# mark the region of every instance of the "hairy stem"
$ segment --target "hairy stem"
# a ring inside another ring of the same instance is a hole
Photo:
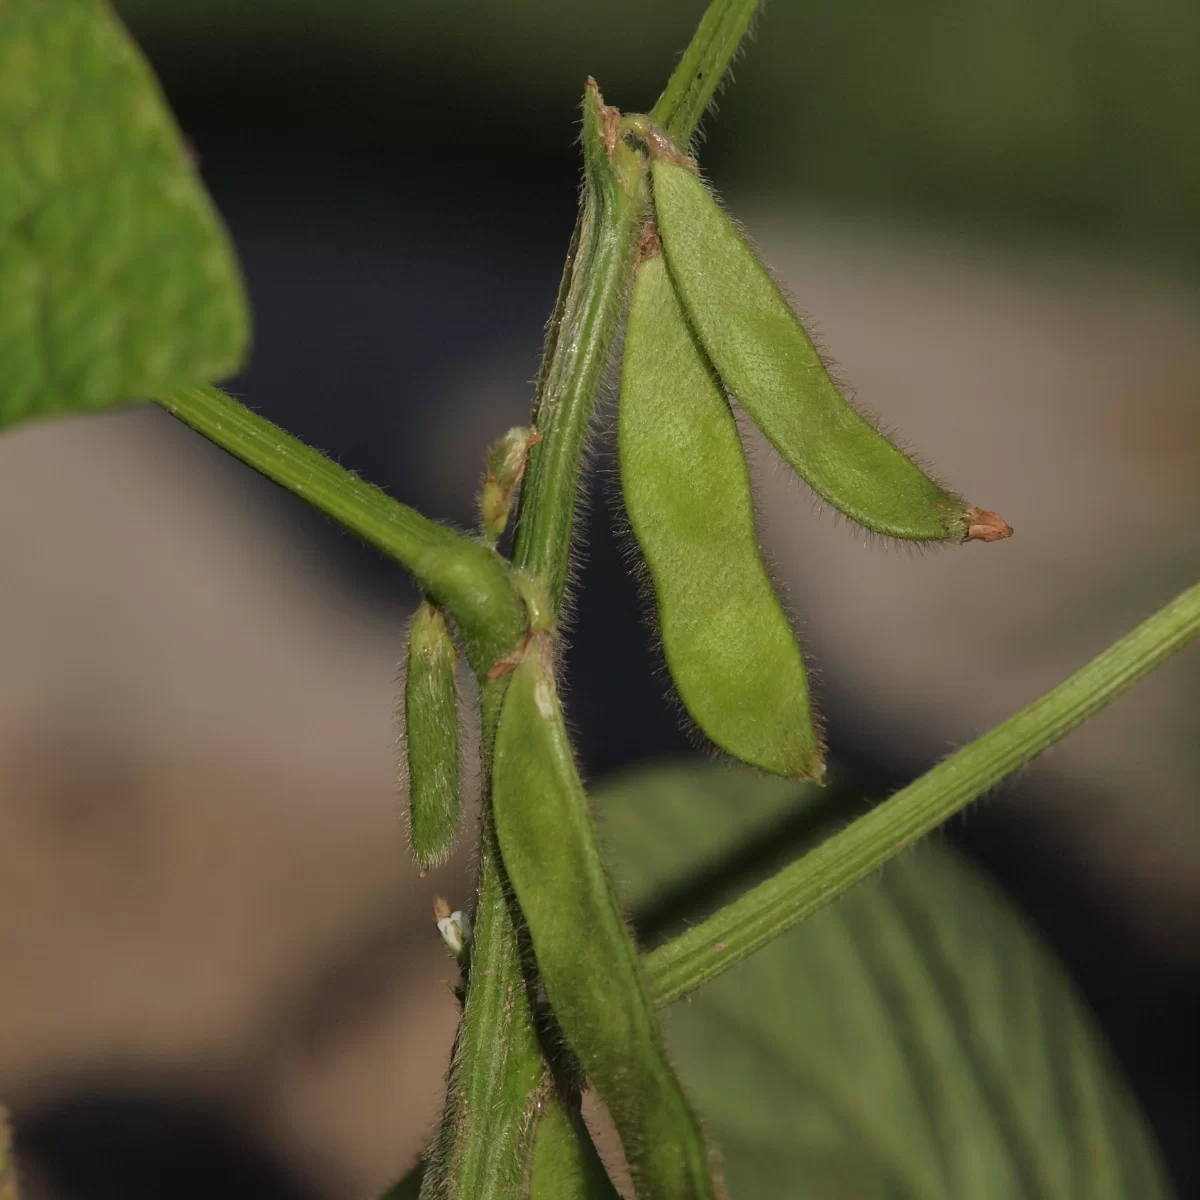
[[[584,447],[598,391],[627,294],[633,259],[648,203],[646,164],[642,156],[619,140],[618,115],[604,105],[594,81],[589,82],[584,104],[583,135],[586,186],[585,200],[551,328],[533,421],[542,440],[529,453],[514,550],[514,563],[540,577],[557,612],[566,589],[575,510]]]
[[[540,370],[533,423],[544,441],[532,451],[526,473],[514,552],[515,563],[542,576],[557,610],[566,587],[576,496],[586,435],[598,389],[629,285],[630,270],[646,203],[643,162],[619,142],[597,176],[596,194],[582,208],[573,236]],[[760,0],[713,0],[651,115],[680,147],[688,144],[747,32]],[[602,126],[592,131],[589,145],[588,113],[585,106],[585,159],[600,169],[600,155],[609,156]],[[603,103],[593,82],[589,81],[587,105],[603,111]]]
[[[541,578],[557,614],[566,591],[577,493],[588,426],[625,299],[647,200],[644,159],[613,137],[615,114],[606,108],[595,84],[589,81],[584,110],[585,194],[551,319],[540,374],[533,423],[542,440],[530,451],[520,503],[514,549],[515,563]],[[481,1175],[490,1143],[513,1148],[524,1162],[528,1111],[508,1102],[527,1083],[533,1043],[529,1007],[510,989],[520,970],[512,921],[489,820],[485,817],[476,921],[477,941],[500,940],[487,985],[469,985],[442,1131],[424,1194],[439,1197],[484,1195],[467,1190]],[[715,0],[663,97],[676,93],[681,106],[672,129],[683,142],[689,138],[735,52],[738,38],[744,31],[755,6]],[[484,738],[490,752],[497,708],[485,704]],[[468,1071],[461,1064],[475,1053],[483,1059]],[[504,1033],[517,1035],[520,1046],[505,1046]],[[526,1028],[520,1031],[508,1023],[514,1011]],[[744,14],[730,24],[734,9]],[[476,952],[491,955],[485,945]]]
[[[516,563],[541,579],[556,614],[565,591],[578,483],[586,433],[624,299],[646,201],[644,160],[634,151],[605,138],[617,120],[589,80],[583,115],[585,166],[584,204],[552,319],[539,381],[535,426],[542,439],[531,449],[521,496],[514,552]],[[477,942],[440,1136],[422,1194],[428,1197],[497,1197],[519,1194],[531,1156],[541,1102],[559,1103],[533,1029],[513,915],[488,811],[482,832],[479,888],[475,922]],[[506,678],[486,682],[482,693],[485,773],[490,785],[490,760]]]
[[[486,1200],[520,1195],[530,1166],[540,1091],[544,1091],[544,1060],[532,1023],[514,922],[504,894],[504,884],[490,819],[485,818],[481,847],[475,933],[465,1007],[456,1040],[442,1126],[428,1165],[422,1196]]]
[[[614,137],[615,114],[606,108],[594,83],[589,80],[584,109],[585,195],[571,242],[539,372],[533,424],[542,438],[530,453],[520,500],[514,548],[514,562],[542,579],[555,614],[561,607],[568,577],[575,508],[588,426],[628,288],[633,259],[647,201],[644,160]],[[462,1188],[474,1178],[492,1140],[518,1148],[518,1159],[525,1161],[528,1111],[507,1103],[489,1107],[487,1095],[509,1097],[527,1083],[531,1013],[507,986],[469,986],[456,1049],[456,1077],[452,1077],[439,1153],[444,1165],[450,1140],[482,1143],[459,1151],[459,1162],[422,1194],[441,1197],[483,1195]],[[716,0],[667,88],[688,99],[673,127],[682,140],[688,140],[737,47],[729,38],[729,3]],[[485,816],[476,925],[480,942],[499,935],[502,942],[492,969],[499,980],[516,978],[520,967],[512,922],[489,818]],[[519,1032],[520,1054],[502,1042],[506,1019],[514,1009],[527,1029]],[[484,736],[489,758],[499,705],[486,703],[491,687],[485,689]],[[467,1075],[460,1064],[469,1051],[482,1057]],[[548,1069],[541,1063],[542,1083],[535,1091],[545,1094]],[[742,33],[754,7],[743,4]],[[708,81],[697,89],[697,76]]]
[[[753,953],[847,890],[1057,741],[1200,634],[1200,587],[1197,583],[1064,682],[941,763],[857,821],[692,929],[646,956],[644,963],[656,1007],[668,1005]]]
[[[712,0],[684,55],[650,115],[680,148],[686,147],[747,34],[760,0]]]
[[[160,407],[242,461],[324,513],[410,571],[426,591],[453,615],[476,674],[484,674],[523,637],[525,624],[523,603],[510,582],[508,565],[490,548],[430,519],[391,498],[214,387],[203,385],[170,390],[152,398]]]

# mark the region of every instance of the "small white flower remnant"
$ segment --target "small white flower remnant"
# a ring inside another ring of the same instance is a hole
[[[464,967],[469,956],[472,933],[470,922],[466,914],[459,910],[451,911],[445,899],[439,896],[434,901],[434,914],[438,930],[446,946],[452,955]]]

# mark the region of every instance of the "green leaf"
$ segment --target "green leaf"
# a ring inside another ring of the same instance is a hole
[[[664,1026],[676,1065],[721,1152],[732,1199],[759,1197],[973,1200],[1148,1200],[1169,1195],[1153,1142],[1087,1011],[1062,971],[1004,898],[947,848],[924,845],[670,1010]],[[647,862],[641,846],[652,840],[686,859],[710,842],[709,825],[738,804],[738,774],[728,772],[697,790],[692,808],[665,807],[655,823],[635,780],[625,786],[641,817],[634,839],[623,841],[622,788],[605,788],[610,846],[628,876],[630,862]],[[671,874],[656,864],[634,881],[643,894]]]
[[[684,889],[697,878],[718,869],[729,858],[802,815],[818,810],[830,789],[758,774],[734,764],[684,760],[634,769],[610,779],[591,790],[593,808],[605,844],[613,850],[609,857],[623,906],[637,916],[648,912],[658,897]],[[684,830],[681,841],[664,835],[664,830]]]
[[[224,230],[192,165],[149,67],[107,7],[96,0],[0,0],[0,426],[36,416],[104,407],[169,386],[231,374],[243,361],[249,340],[249,313],[237,263]]]

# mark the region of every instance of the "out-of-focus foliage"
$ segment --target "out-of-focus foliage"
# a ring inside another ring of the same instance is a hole
[[[1057,0],[967,0],[883,5],[864,0],[772,4],[735,87],[722,100],[723,118],[713,131],[719,160],[731,176],[821,203],[1028,229],[1047,228],[1200,259],[1200,70],[1200,7],[1191,0]],[[311,63],[313,86],[330,85],[320,66],[346,62],[383,97],[416,79],[428,90],[430,119],[435,119],[440,95],[496,106],[509,114],[514,130],[548,109],[555,120],[574,105],[586,74],[596,75],[609,101],[627,110],[649,109],[704,8],[700,0],[645,5],[637,0],[519,0],[483,9],[467,0],[425,4],[359,0],[331,6],[314,0],[175,0],[119,0],[118,6],[151,52],[179,50],[224,71]]]
[[[1128,1200],[1168,1196],[1155,1147],[1091,1020],[1061,970],[1003,897],[947,849],[926,845],[889,865],[886,871],[670,1010],[665,1019],[669,1043],[696,1104],[721,1148],[732,1197],[838,1197],[1010,1200],[1032,1197]],[[673,881],[667,859],[708,857],[712,825],[729,827],[728,812],[747,807],[752,824],[759,819],[757,797],[740,793],[741,773],[715,771],[694,793],[692,805],[646,805],[645,784],[634,775],[597,793],[620,877],[635,876],[639,897],[658,880]],[[668,792],[682,784],[660,769],[652,778]],[[648,842],[664,848],[657,863],[643,849]]]
[[[604,840],[615,852],[609,865],[622,903],[634,914],[648,914],[665,894],[682,891],[693,881],[720,870],[731,857],[765,839],[800,815],[818,810],[827,791],[815,784],[798,783],[752,772],[737,767],[681,762],[634,769],[616,776],[596,791],[593,807]],[[686,829],[686,837],[676,841],[662,836],[662,829]],[[731,790],[736,793],[737,802],[728,802]]]
[[[246,354],[250,318],[238,267],[224,230],[192,166],[152,77],[138,52],[104,6],[97,2],[33,3],[28,0],[0,1],[0,424],[30,416],[103,407],[168,386],[231,374]]]

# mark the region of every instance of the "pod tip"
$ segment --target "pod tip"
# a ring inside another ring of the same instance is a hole
[[[967,527],[962,541],[978,540],[988,542],[1002,540],[1012,536],[1013,528],[995,512],[978,508],[970,508],[965,511],[962,519]]]
[[[603,97],[595,78],[589,75],[586,84],[585,100],[593,103],[600,124],[608,165],[612,166],[614,154],[621,137],[621,112],[616,108],[605,104]]]

